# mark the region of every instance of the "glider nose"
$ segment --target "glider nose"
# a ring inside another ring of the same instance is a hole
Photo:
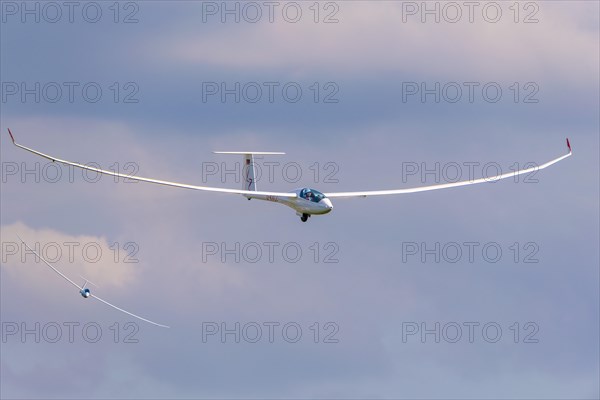
[[[323,199],[322,200],[323,204],[327,207],[329,213],[333,208],[333,206],[330,199],[326,198],[325,198]]]

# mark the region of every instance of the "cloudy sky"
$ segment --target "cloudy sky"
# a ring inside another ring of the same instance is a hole
[[[599,3],[584,1],[494,2],[255,2],[17,2],[1,1],[0,29],[1,280],[1,398],[599,398]],[[6,130],[10,127],[19,143],[59,157],[128,173],[201,185],[239,188],[237,157],[212,155],[213,150],[286,151],[286,155],[260,159],[259,189],[281,191],[310,186],[325,192],[409,187],[493,175],[554,158],[566,152],[565,136],[572,141],[573,157],[533,175],[477,186],[399,196],[334,200],[334,211],[302,223],[290,208],[231,195],[196,192],[99,177],[52,163],[12,146]],[[72,287],[24,250],[16,233],[76,281],[81,275],[97,284],[96,294],[126,309],[171,327],[162,330],[78,295]]]

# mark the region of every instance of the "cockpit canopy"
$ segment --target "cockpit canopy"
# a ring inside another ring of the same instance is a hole
[[[313,202],[317,203],[319,202],[326,197],[324,194],[314,189],[306,188],[305,188],[300,191],[299,196],[300,197]]]

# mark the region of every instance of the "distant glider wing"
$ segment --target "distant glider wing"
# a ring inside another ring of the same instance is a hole
[[[76,287],[77,287],[80,291],[81,287],[62,273],[48,262],[40,255],[34,250],[29,247],[25,241],[17,234],[17,236],[22,243],[41,260],[55,272],[70,283]]]
[[[118,307],[110,303],[91,293],[90,292],[90,297],[92,297],[109,306],[112,307],[117,310],[144,321],[149,323],[160,327],[169,328],[169,326],[168,326],[154,322],[132,313]]]

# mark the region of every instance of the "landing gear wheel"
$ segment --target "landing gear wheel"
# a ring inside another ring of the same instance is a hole
[[[302,222],[306,222],[310,216],[309,214],[302,214],[301,219]]]

